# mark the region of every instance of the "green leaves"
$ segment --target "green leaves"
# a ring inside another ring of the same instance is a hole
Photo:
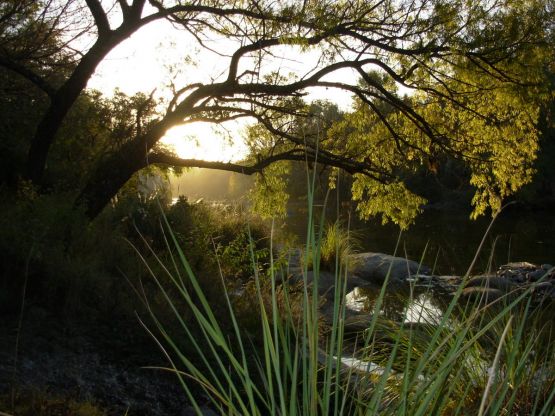
[[[531,181],[534,173],[533,164],[536,158],[538,149],[538,133],[536,127],[539,109],[538,103],[527,99],[516,88],[512,88],[501,82],[486,90],[470,93],[457,104],[451,101],[441,100],[424,106],[424,112],[428,118],[432,120],[438,133],[447,139],[442,151],[453,154],[465,161],[471,172],[470,183],[476,190],[472,203],[474,207],[472,218],[484,214],[489,207],[494,214],[500,208],[503,200],[513,194],[525,184]]]
[[[286,216],[287,210],[287,203],[289,196],[286,191],[287,182],[286,177],[290,170],[290,162],[280,162],[272,165],[265,170],[264,174],[259,174],[256,176],[254,189],[250,192],[249,197],[253,205],[253,210],[264,218],[282,218]]]
[[[387,184],[382,183],[362,175],[355,175],[355,180],[353,184],[352,191],[353,200],[357,201],[357,210],[361,218],[368,219],[372,216],[381,215],[383,224],[391,221],[398,225],[402,229],[406,229],[421,211],[421,207],[427,200],[409,191],[402,182],[395,182]]]

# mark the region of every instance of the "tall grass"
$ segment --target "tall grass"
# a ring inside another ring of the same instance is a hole
[[[202,282],[193,272],[166,220],[166,241],[173,255],[169,266],[152,252],[154,258],[175,287],[180,299],[174,299],[153,271],[152,276],[179,324],[181,334],[170,333],[151,309],[154,329],[150,330],[170,363],[168,370],[175,374],[197,413],[202,415],[202,403],[208,399],[211,408],[223,415],[433,415],[552,415],[555,404],[555,359],[551,340],[550,323],[540,309],[531,307],[530,289],[506,297],[493,304],[463,304],[460,288],[447,304],[439,321],[426,322],[424,310],[418,323],[388,321],[380,315],[389,278],[383,285],[365,329],[347,341],[345,330],[347,314],[345,299],[348,271],[341,259],[345,247],[339,238],[335,238],[335,283],[331,316],[322,316],[318,287],[322,252],[330,251],[323,239],[323,220],[316,228],[310,203],[305,258],[312,258],[313,282],[308,281],[308,264],[302,271],[304,282],[300,295],[294,296],[287,283],[288,266],[279,267],[270,259],[269,277],[261,275],[252,241],[249,245],[255,290],[250,312],[259,319],[259,331],[253,334],[243,328],[231,295],[224,290],[225,316],[217,316],[203,292]],[[195,319],[186,322],[178,305],[184,303]],[[177,338],[187,343],[187,355]],[[351,358],[356,365],[345,365],[345,358]]]
[[[349,228],[343,224],[338,220],[324,227],[322,234],[312,233],[319,238],[316,247],[310,246],[304,251],[301,261],[304,267],[311,270],[317,261],[320,269],[336,272],[336,266],[340,266],[349,270],[353,265],[350,261],[350,255],[355,253],[359,244],[357,239]],[[320,257],[316,258],[314,256],[318,252]]]

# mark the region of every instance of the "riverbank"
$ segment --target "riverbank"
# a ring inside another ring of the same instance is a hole
[[[157,416],[193,414],[175,376],[154,367],[167,367],[168,363],[162,353],[138,322],[117,322],[118,317],[112,322],[63,319],[39,306],[31,306],[25,310],[20,331],[17,326],[19,316],[3,316],[0,322],[0,382],[1,411],[11,412],[12,393],[15,393],[16,415],[26,416],[47,414],[84,416],[95,415],[150,415]]]

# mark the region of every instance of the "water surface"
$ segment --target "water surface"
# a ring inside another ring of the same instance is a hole
[[[402,234],[395,224],[380,225],[379,220],[364,222],[352,218],[350,229],[359,242],[359,251],[381,252],[406,257],[418,261],[423,257],[423,263],[434,268],[434,274],[453,275],[461,275],[466,272],[478,248],[491,219],[483,218],[473,221],[469,219],[469,214],[464,212],[443,212],[435,210],[425,212],[418,217],[414,225]],[[486,272],[490,267],[494,271],[501,265],[509,262],[524,261],[539,264],[555,264],[555,213],[548,211],[533,211],[513,209],[502,213],[495,222],[480,254],[474,273]],[[306,210],[302,206],[297,209],[291,209],[285,226],[303,243],[306,238]]]

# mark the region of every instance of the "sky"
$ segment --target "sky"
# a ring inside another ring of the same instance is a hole
[[[197,44],[190,34],[174,29],[168,21],[156,21],[143,28],[113,50],[99,66],[87,87],[100,90],[108,96],[117,88],[128,94],[143,92],[149,94],[154,90],[156,95],[169,98],[171,94],[168,86],[173,78],[177,88],[193,82],[210,82],[211,78],[224,74],[228,63],[228,59],[198,48]],[[246,155],[247,149],[241,139],[246,127],[246,121],[227,123],[223,126],[228,133],[224,139],[209,123],[196,123],[172,128],[163,139],[164,144],[171,145],[180,157],[209,160],[238,161]],[[349,109],[352,99],[346,93],[313,88],[309,92],[308,99],[326,99],[335,101],[342,109]],[[271,64],[285,73],[307,68],[303,61],[306,57],[289,54],[289,59],[274,60]],[[234,45],[226,45],[219,41],[212,46],[223,49],[233,50]],[[200,63],[195,66],[192,61]],[[233,138],[230,143],[229,136]]]

